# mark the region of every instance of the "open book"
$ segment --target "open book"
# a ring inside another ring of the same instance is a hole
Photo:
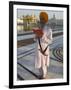
[[[37,35],[35,36],[42,37],[43,36],[43,32],[42,29],[36,28],[38,29],[33,29],[33,32]]]

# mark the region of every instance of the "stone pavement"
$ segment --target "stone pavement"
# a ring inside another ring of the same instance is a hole
[[[34,54],[35,56],[34,52],[35,48],[34,50],[35,46],[34,48],[35,45],[31,44],[33,45],[29,45],[28,47],[24,46],[25,47],[18,48],[17,52],[18,56],[17,59],[18,57],[17,62],[17,74],[18,80],[32,80],[39,79],[39,77],[40,73],[39,73],[38,69],[35,68]],[[63,61],[62,54],[63,56],[62,52],[63,54],[62,50],[63,51],[62,49],[57,49],[61,47],[62,47],[62,39],[61,38],[63,37],[60,37],[53,40],[60,39],[58,40],[57,41],[61,40],[59,41],[61,42],[58,42],[54,45],[51,46],[50,51],[50,57],[51,55],[50,60],[50,65],[47,69],[47,70],[48,74],[47,72],[48,78],[49,79],[63,78]],[[54,51],[55,50],[57,51]]]

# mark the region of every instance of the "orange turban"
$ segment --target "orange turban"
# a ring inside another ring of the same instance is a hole
[[[40,16],[39,14],[40,18],[43,18],[43,21],[46,23],[48,20],[48,14],[45,12],[40,12]]]

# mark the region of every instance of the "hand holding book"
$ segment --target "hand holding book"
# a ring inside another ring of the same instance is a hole
[[[41,38],[43,36],[43,32],[42,29],[36,28],[38,29],[33,29],[33,31],[35,34],[37,38]]]

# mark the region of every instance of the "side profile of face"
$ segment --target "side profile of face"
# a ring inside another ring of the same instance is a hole
[[[44,19],[43,17],[40,17],[40,24],[41,28],[43,28],[45,24]]]
[[[45,24],[44,19],[43,17],[40,17],[40,23]]]

